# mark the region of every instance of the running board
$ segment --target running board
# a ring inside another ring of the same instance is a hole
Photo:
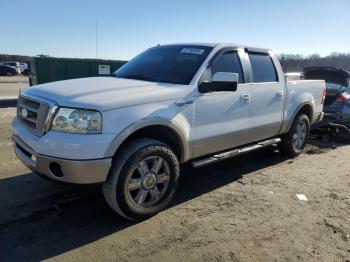
[[[262,141],[256,144],[241,148],[231,150],[223,153],[217,154],[208,158],[196,161],[191,163],[194,168],[202,167],[207,165],[221,161],[229,158],[249,152],[257,150],[267,146],[281,142],[281,138],[276,138],[268,140]]]

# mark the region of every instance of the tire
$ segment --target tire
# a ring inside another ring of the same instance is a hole
[[[9,76],[13,76],[12,72],[7,72],[6,75]]]
[[[329,134],[323,134],[321,138],[322,142],[327,143],[330,141],[330,137]]]
[[[106,201],[112,209],[120,215],[130,220],[143,220],[153,216],[166,208],[173,198],[177,187],[179,175],[179,165],[178,160],[172,149],[165,144],[157,140],[151,139],[144,138],[132,140],[120,150],[120,152],[114,157],[110,171],[107,179],[103,186],[103,193]]]
[[[281,141],[278,145],[278,148],[281,154],[290,157],[295,157],[302,153],[306,145],[310,130],[310,123],[309,119],[307,115],[302,113],[297,115],[293,122],[291,127],[288,133],[281,137]],[[302,127],[306,129],[302,132]]]

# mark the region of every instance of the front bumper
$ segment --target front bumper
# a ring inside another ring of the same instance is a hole
[[[112,159],[108,158],[89,160],[71,160],[47,156],[39,154],[34,151],[17,136],[13,134],[13,143],[15,152],[17,156],[23,163],[25,165],[34,172],[44,176],[50,179],[62,182],[77,184],[88,184],[104,182],[107,178],[108,173],[110,168]]]

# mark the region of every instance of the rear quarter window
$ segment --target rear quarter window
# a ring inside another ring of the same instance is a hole
[[[277,73],[275,67],[271,58],[268,54],[264,54],[250,53],[248,54],[252,69],[253,73],[254,82],[256,83],[265,82],[277,82],[278,78]]]

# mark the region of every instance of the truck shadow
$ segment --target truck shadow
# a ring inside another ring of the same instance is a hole
[[[0,225],[0,261],[35,261],[47,259],[75,249],[126,229],[135,224],[116,215],[107,205],[104,200],[99,186],[91,186],[89,187],[70,187],[68,192],[52,197],[46,209],[31,212],[30,216],[19,218],[14,217],[12,221]],[[241,156],[199,169],[194,170],[187,168],[183,171],[177,193],[173,202],[172,207],[190,200],[240,179],[244,175],[282,162],[287,160],[272,148],[267,148],[260,151]],[[0,180],[1,187],[10,190],[17,185],[22,187],[24,177],[32,176],[31,179],[38,179],[35,174],[29,174]],[[26,208],[31,208],[31,196],[29,194]],[[16,199],[16,195],[12,194],[11,198]],[[1,208],[0,210],[6,210],[6,208]]]

